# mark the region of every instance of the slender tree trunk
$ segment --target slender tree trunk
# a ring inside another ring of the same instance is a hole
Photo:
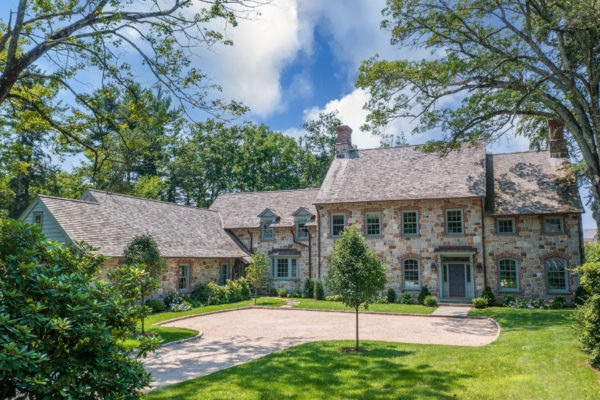
[[[358,351],[359,349],[359,308],[357,305],[356,310],[356,341],[355,350]]]
[[[145,297],[143,293],[142,294],[141,298],[142,304],[141,323],[141,332],[143,336],[145,334],[144,323],[144,318],[145,314],[144,309],[144,299]]]
[[[257,288],[255,288],[254,295],[255,295],[254,299],[254,303],[256,306],[257,302]]]

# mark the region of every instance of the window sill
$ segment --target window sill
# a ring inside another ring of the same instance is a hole
[[[384,236],[382,234],[378,234],[376,235],[372,234],[370,235],[365,235],[366,238],[380,238]]]
[[[274,280],[281,280],[296,281],[300,279],[301,278],[291,278],[285,277],[287,278],[277,277],[272,277],[269,279]]]
[[[420,234],[402,234],[401,237],[406,238],[415,238],[420,237]]]
[[[402,290],[407,291],[420,291],[420,287],[403,287]]]
[[[463,233],[446,233],[445,236],[452,237],[463,237],[466,235]]]
[[[520,289],[505,289],[499,288],[499,293],[520,293]]]
[[[548,290],[547,293],[549,295],[559,295],[570,294],[569,290],[568,289],[566,290]]]
[[[566,232],[543,232],[542,231],[543,235],[555,236],[562,235],[566,234]]]
[[[496,233],[496,235],[501,236],[515,236],[518,234],[514,232],[510,233]]]

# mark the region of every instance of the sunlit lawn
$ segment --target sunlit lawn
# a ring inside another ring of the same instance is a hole
[[[174,399],[419,399],[597,399],[600,392],[600,375],[586,364],[584,355],[578,348],[570,320],[573,310],[520,310],[493,308],[473,311],[472,315],[486,315],[492,317],[502,325],[502,332],[498,340],[490,345],[478,347],[403,344],[379,342],[362,342],[363,346],[371,351],[365,354],[345,354],[338,351],[342,346],[350,346],[351,342],[321,342],[302,345],[278,352],[252,362],[151,392],[146,396],[147,400]]]
[[[411,304],[403,304],[393,303],[391,304],[372,304],[368,307],[368,311],[402,313],[429,314],[433,312],[436,309],[432,307],[426,307],[421,305]],[[347,307],[341,302],[335,301],[321,301],[310,299],[298,298],[294,298],[293,301],[297,301],[300,303],[293,308],[325,309],[330,310],[354,310]],[[360,310],[365,310],[362,306]]]

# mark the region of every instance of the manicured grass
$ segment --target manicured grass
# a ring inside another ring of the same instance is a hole
[[[577,346],[570,318],[573,312],[569,310],[518,310],[494,308],[472,311],[473,315],[489,315],[502,325],[502,334],[496,342],[482,347],[470,347],[403,344],[379,342],[363,342],[362,346],[372,351],[365,354],[345,354],[338,351],[341,347],[352,346],[352,342],[319,342],[302,345],[275,353],[255,361],[192,380],[153,391],[146,395],[145,400],[175,399],[399,399],[597,399],[600,392],[600,375],[586,364],[584,356]]]
[[[406,313],[423,314],[431,314],[435,309],[434,307],[426,307],[421,305],[417,305],[409,304],[411,305],[392,303],[394,304],[372,304],[368,307],[368,311],[381,312]],[[342,303],[337,301],[320,301],[312,299],[298,298],[290,299],[301,303],[293,307],[296,308],[322,309],[331,310],[354,310],[347,307]],[[365,309],[361,307],[361,311]]]
[[[153,324],[171,319],[190,315],[201,314],[214,311],[244,307],[249,306],[254,306],[254,300],[245,300],[240,302],[194,308],[190,311],[180,312],[167,312],[159,313],[148,316],[145,320],[145,330],[148,332],[157,332],[163,340],[163,343],[166,343],[195,336],[198,332],[194,330],[182,328],[154,326]],[[268,298],[257,298],[257,306],[276,307],[285,304],[285,301],[279,299],[266,297]],[[135,337],[131,336],[125,341],[125,346],[130,347],[136,346],[139,343]]]

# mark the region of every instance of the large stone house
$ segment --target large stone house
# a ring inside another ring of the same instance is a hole
[[[425,153],[414,146],[353,150],[350,127],[339,126],[336,154],[321,188],[313,189],[221,194],[207,210],[92,190],[86,191],[80,201],[41,196],[23,213],[22,220],[39,223],[50,239],[64,241],[87,241],[111,258],[109,266],[121,263],[123,248],[135,234],[147,233],[155,238],[163,255],[168,258],[169,270],[162,278],[161,292],[172,290],[189,291],[199,284],[214,281],[222,284],[241,275],[251,253],[259,250],[271,259],[271,287],[299,290],[306,278],[325,278],[336,239],[345,226],[354,225],[387,266],[387,285],[400,292],[416,293],[422,285],[445,301],[467,301],[480,295],[485,286],[490,286],[496,295],[548,298],[558,294],[573,295],[579,279],[568,270],[582,262],[581,203],[576,185],[567,176],[568,157],[561,128],[551,124],[550,150],[487,155],[484,142],[444,154]]]

